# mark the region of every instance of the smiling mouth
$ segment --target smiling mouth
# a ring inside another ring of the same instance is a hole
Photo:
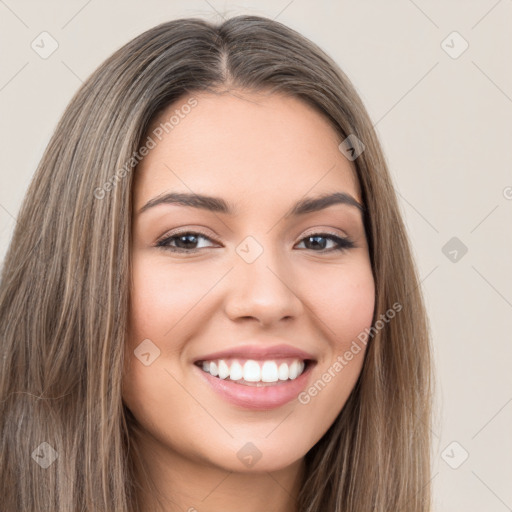
[[[201,370],[210,375],[222,380],[234,382],[238,384],[257,387],[274,386],[295,380],[307,370],[310,366],[314,364],[314,360],[305,360],[297,358],[275,359],[262,360],[248,359],[244,360],[236,358],[237,359],[221,359],[206,361],[198,361],[195,363]]]

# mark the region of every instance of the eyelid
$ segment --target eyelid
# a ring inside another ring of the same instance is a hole
[[[198,234],[218,244],[221,243],[216,241],[214,237],[204,231],[200,228],[194,227],[188,227],[186,228],[178,228],[178,231],[171,230],[167,232],[156,241],[154,245],[158,247],[160,243],[170,238],[177,237],[181,235],[188,234]]]
[[[301,240],[306,237],[314,235],[325,234],[333,235],[333,236],[341,238],[351,239],[351,237],[345,232],[341,230],[336,231],[332,228],[312,228],[311,230],[307,230],[302,236],[301,234]]]
[[[219,243],[214,237],[200,228],[191,226],[192,227],[183,228],[176,231],[170,230],[160,237],[158,239],[155,244],[156,245],[169,238],[178,236],[182,234],[200,234],[214,242]],[[312,228],[302,234],[298,242],[301,242],[305,238],[309,236],[327,234],[337,237],[352,240],[350,236],[344,232],[340,233],[333,230],[322,228]]]

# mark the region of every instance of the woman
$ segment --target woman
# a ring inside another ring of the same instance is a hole
[[[237,16],[217,26],[195,18],[162,23],[129,42],[98,68],[73,98],[54,133],[27,194],[4,265],[0,294],[2,369],[0,380],[2,461],[0,465],[0,483],[5,510],[169,511],[268,510],[279,512],[429,511],[430,354],[428,325],[416,270],[384,157],[366,110],[346,76],[317,46],[278,22],[255,16]]]

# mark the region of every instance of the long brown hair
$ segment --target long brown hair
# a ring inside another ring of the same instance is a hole
[[[243,15],[217,25],[198,19],[179,19],[151,28],[118,50],[91,75],[70,102],[49,143],[23,203],[3,268],[0,286],[0,450],[0,497],[4,510],[103,511],[135,512],[142,509],[137,497],[140,486],[134,471],[137,448],[133,441],[134,419],[122,402],[121,387],[129,300],[132,184],[140,146],[152,121],[166,106],[189,93],[227,88],[284,93],[302,99],[324,115],[343,139],[354,134],[364,145],[364,150],[354,162],[366,209],[365,224],[376,288],[374,323],[395,303],[401,304],[401,312],[369,338],[362,372],[344,408],[324,436],[306,455],[306,474],[296,508],[301,512],[399,512],[425,512],[430,509],[430,462],[431,362],[429,327],[413,257],[383,154],[369,116],[348,78],[320,48],[290,28],[267,18]]]

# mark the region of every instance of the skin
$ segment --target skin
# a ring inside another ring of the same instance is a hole
[[[157,494],[165,510],[224,512],[296,511],[306,453],[326,432],[342,409],[359,376],[363,364],[364,348],[306,405],[295,400],[277,408],[257,412],[231,404],[211,389],[197,374],[191,362],[199,356],[239,345],[256,344],[266,345],[289,344],[313,354],[317,360],[307,386],[316,381],[346,352],[359,333],[372,325],[375,290],[362,214],[352,206],[338,203],[320,211],[287,218],[282,216],[301,198],[345,191],[361,203],[360,189],[354,166],[337,148],[342,139],[320,113],[298,99],[277,94],[232,91],[215,94],[193,94],[199,103],[151,150],[137,168],[134,189],[131,309],[128,330],[126,365],[123,380],[123,401],[141,425],[143,435],[138,441],[155,492],[143,496],[148,510],[155,510]],[[171,191],[219,196],[239,208],[237,217],[174,204],[163,204],[138,212],[150,199]],[[178,231],[202,231],[208,236],[188,244],[198,252],[178,253],[154,245],[161,239]],[[329,238],[319,240],[327,246],[307,245],[307,236],[326,231],[351,239],[356,247],[341,251],[329,251],[337,243]],[[264,252],[249,265],[235,250],[248,235],[256,239]],[[133,352],[147,338],[161,351],[158,357],[146,367]],[[250,441],[261,453],[261,459],[249,469],[236,455]],[[152,127],[169,118],[174,110],[187,102],[189,95],[168,107]]]

